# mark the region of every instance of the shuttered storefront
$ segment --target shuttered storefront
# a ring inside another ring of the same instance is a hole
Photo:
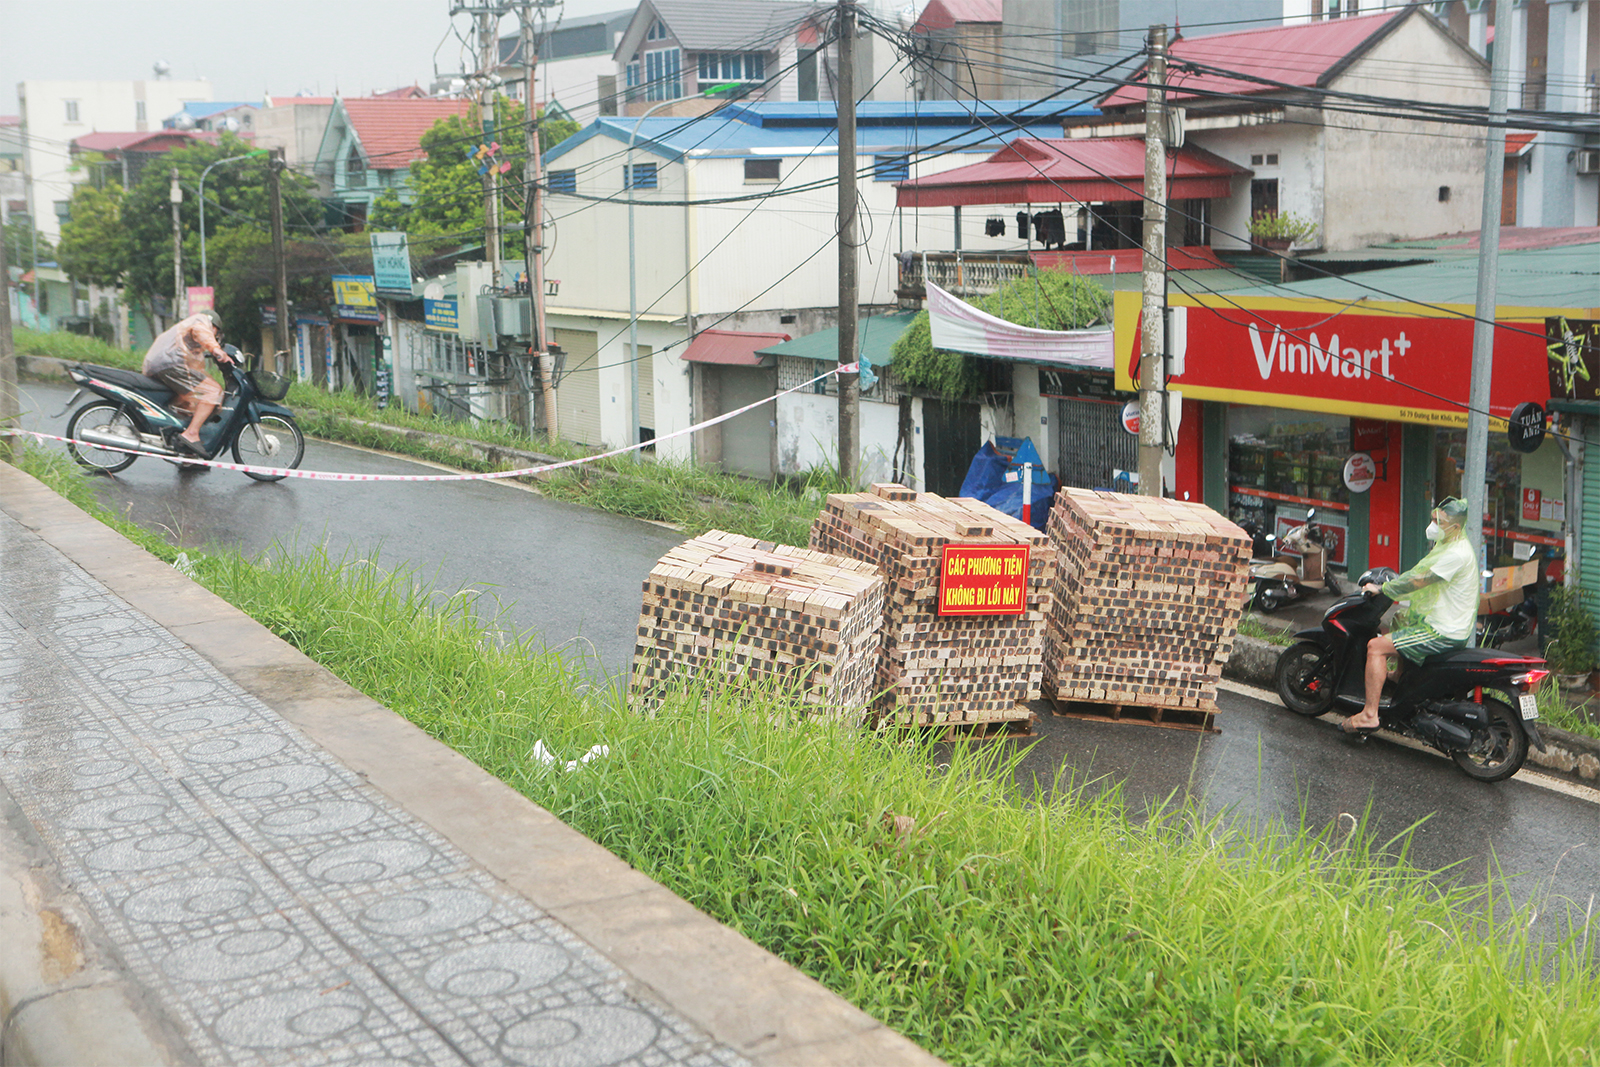
[[[1132,491],[1126,484],[1117,486],[1115,471],[1138,471],[1137,437],[1124,429],[1121,420],[1122,405],[1117,402],[1076,399],[1057,399],[1055,403],[1054,421],[1058,432],[1057,473],[1065,487]]]
[[[654,436],[657,428],[655,412],[653,357],[653,347],[648,345],[639,345],[636,353],[638,360],[638,381],[639,425],[642,429],[641,440],[647,439]]]
[[[597,357],[598,335],[596,331],[590,331],[553,328],[551,333],[555,341],[565,352],[565,373],[561,376],[557,388],[558,435],[562,439],[585,445],[601,445],[599,361]]]
[[[1584,416],[1583,423],[1584,454],[1579,482],[1581,502],[1578,512],[1579,522],[1576,539],[1578,547],[1576,565],[1580,582],[1588,592],[1587,603],[1600,626],[1600,417]]]

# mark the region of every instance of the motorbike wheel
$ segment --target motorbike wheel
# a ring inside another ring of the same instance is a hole
[[[1253,602],[1254,610],[1264,614],[1270,614],[1276,611],[1284,602],[1281,595],[1265,587],[1258,587]]]
[[[1503,701],[1485,693],[1482,703],[1490,718],[1489,725],[1474,729],[1471,746],[1466,750],[1449,753],[1463,773],[1479,781],[1496,782],[1510,777],[1522,766],[1527,756],[1529,741],[1516,711]]]
[[[65,437],[78,438],[80,428],[93,428],[106,427],[114,431],[125,431],[129,437],[129,447],[137,447],[139,443],[138,431],[128,414],[118,404],[108,401],[97,401],[86,404],[77,410],[68,422]],[[76,462],[90,471],[109,474],[120,472],[130,466],[138,455],[99,448],[88,444],[70,443],[67,447],[69,453]]]
[[[1317,717],[1331,709],[1335,693],[1335,685],[1331,673],[1331,657],[1325,649],[1311,641],[1302,641],[1288,648],[1280,655],[1275,672],[1275,686],[1281,700],[1290,711],[1306,717]]]
[[[304,436],[294,420],[284,416],[265,414],[259,418],[259,430],[264,441],[258,440],[256,427],[243,426],[232,444],[232,454],[235,461],[241,464],[289,469],[297,469],[304,455]],[[286,475],[269,475],[246,471],[247,476],[255,480],[269,482],[281,480]]]

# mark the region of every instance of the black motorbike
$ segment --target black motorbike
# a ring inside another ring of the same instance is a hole
[[[172,443],[189,424],[189,416],[168,409],[174,394],[165,384],[133,371],[81,363],[68,370],[78,389],[66,405],[69,409],[85,391],[96,395],[73,413],[66,427],[69,454],[86,469],[109,474],[124,470],[141,455],[151,455],[185,465],[192,456]],[[256,369],[254,356],[248,362],[232,345],[224,348],[236,362],[220,365],[227,386],[223,402],[199,431],[205,459],[213,459],[228,450],[236,464],[282,469],[296,469],[304,457],[304,438],[291,410],[277,403],[288,391],[289,379]],[[286,475],[246,471],[247,476],[260,481],[278,481]]]
[[[1379,711],[1382,728],[1417,740],[1448,755],[1467,775],[1482,781],[1500,781],[1513,775],[1525,762],[1530,743],[1542,752],[1546,748],[1534,722],[1539,714],[1535,694],[1549,672],[1543,660],[1484,648],[1466,648],[1432,655],[1420,664],[1405,663],[1396,683],[1386,684]],[[1313,718],[1333,709],[1353,714],[1364,706],[1366,650],[1392,600],[1384,595],[1359,592],[1341,599],[1325,612],[1321,629],[1302,631],[1279,658],[1275,676],[1277,692],[1290,711]],[[1396,576],[1387,568],[1364,573],[1357,584],[1380,583]]]

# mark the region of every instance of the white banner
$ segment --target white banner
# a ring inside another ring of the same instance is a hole
[[[1026,327],[1000,319],[966,303],[931,282],[926,282],[932,339],[934,348],[994,358],[1068,367],[1109,370],[1113,368],[1113,335],[1109,326],[1102,329],[1055,331]]]

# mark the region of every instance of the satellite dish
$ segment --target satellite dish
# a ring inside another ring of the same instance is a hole
[[[173,122],[174,128],[187,131],[194,129],[196,122],[195,118],[185,111],[179,113],[174,117]]]
[[[154,73],[158,79],[169,76],[171,72],[171,64],[165,61],[156,61],[153,66]]]
[[[425,299],[434,300],[439,300],[444,298],[444,288],[441,282],[435,281],[430,281],[424,286],[423,295]]]
[[[231,116],[227,116],[220,124],[222,129],[231,132],[237,132],[240,127],[240,123],[237,117]]]

